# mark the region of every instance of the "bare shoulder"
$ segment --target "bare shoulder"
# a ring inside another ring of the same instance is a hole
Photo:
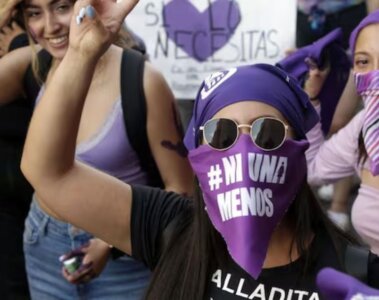
[[[165,79],[161,72],[149,62],[147,60],[145,63],[144,80],[144,84],[149,84],[165,83]]]
[[[164,104],[170,104],[174,101],[174,97],[164,77],[161,72],[154,67],[151,63],[145,61],[145,68],[143,80],[143,84],[146,97],[147,105],[153,107]]]

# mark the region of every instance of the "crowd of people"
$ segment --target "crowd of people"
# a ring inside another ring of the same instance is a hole
[[[351,1],[344,6],[331,5],[299,2],[298,23],[309,13],[307,22],[313,34],[301,33],[310,41],[298,43],[299,47],[275,65],[261,64],[244,65],[213,73],[204,79],[194,102],[192,116],[185,134],[174,97],[162,74],[148,61],[143,41],[123,23],[139,0],[6,0],[0,6],[0,236],[3,242],[0,253],[0,292],[2,299],[273,299],[379,299],[379,121],[379,9],[366,15],[366,1]],[[314,193],[315,188],[352,176],[359,179],[360,185],[351,210],[353,234],[348,230],[348,195],[343,196],[343,210],[338,209],[339,199],[327,210]],[[337,28],[331,20],[347,12],[348,28]]]

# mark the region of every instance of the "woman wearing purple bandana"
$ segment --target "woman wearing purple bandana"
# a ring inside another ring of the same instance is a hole
[[[378,128],[379,113],[378,104],[379,87],[378,83],[379,75],[379,45],[377,37],[379,33],[379,10],[367,16],[351,34],[350,45],[354,55],[353,68],[357,90],[363,101],[364,109],[356,115],[352,121],[323,144],[323,138],[318,126],[308,134],[311,146],[308,152],[309,156],[309,167],[308,174],[310,182],[316,184],[331,182],[356,173],[361,179],[361,185],[356,199],[352,208],[352,224],[358,233],[374,253],[379,254],[379,176],[379,148],[378,143],[379,139]]]
[[[51,79],[31,122],[22,162],[22,170],[35,188],[41,206],[54,216],[86,230],[145,263],[154,273],[145,299],[321,299],[315,282],[317,271],[327,266],[345,270],[344,255],[349,239],[328,221],[306,183],[307,171],[305,152],[308,147],[306,134],[317,122],[318,116],[307,96],[294,79],[277,67],[263,64],[241,67],[215,73],[205,79],[198,93],[191,122],[185,140],[191,164],[197,176],[196,194],[192,201],[183,196],[158,189],[127,184],[74,160],[75,143],[81,114],[84,104],[83,96],[88,90],[96,62],[113,38],[121,19],[108,15],[108,7],[118,5],[109,0],[92,3],[102,4],[101,8],[70,31],[70,46],[65,57]],[[124,0],[122,18],[137,1]],[[82,0],[75,3],[75,16],[90,0]],[[370,269],[370,276],[376,278]]]

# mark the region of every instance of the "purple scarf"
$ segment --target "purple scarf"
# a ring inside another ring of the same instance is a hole
[[[303,85],[306,79],[307,74],[309,71],[309,67],[306,61],[307,58],[311,58],[319,65],[321,62],[321,58],[325,51],[329,51],[330,65],[330,71],[322,87],[318,96],[321,106],[321,123],[324,134],[328,134],[334,113],[349,76],[351,66],[349,58],[340,44],[342,36],[342,30],[338,28],[311,44],[299,49],[294,53],[277,63],[277,65],[293,76]]]
[[[330,268],[323,268],[319,273],[317,277],[317,284],[319,288],[325,299],[342,300],[379,300],[379,290],[371,288],[354,278],[348,275]]]

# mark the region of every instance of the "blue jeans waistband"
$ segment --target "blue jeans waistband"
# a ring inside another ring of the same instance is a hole
[[[80,236],[93,236],[88,233],[70,224],[57,219],[49,215],[39,206],[37,198],[34,193],[28,217],[27,219],[35,225],[39,227],[43,226],[47,228],[41,228],[41,230],[47,230],[52,231],[58,234],[66,235],[72,238]]]

